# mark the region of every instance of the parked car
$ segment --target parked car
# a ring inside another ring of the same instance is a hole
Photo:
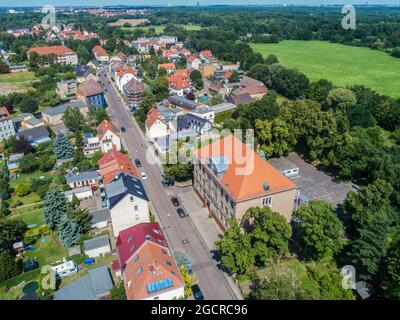
[[[23,269],[24,272],[27,272],[35,269],[38,268],[39,264],[37,261],[32,261],[32,260],[24,264]]]
[[[142,172],[141,175],[142,180],[147,180],[147,176],[145,172]]]
[[[170,179],[168,179],[164,178],[162,181],[162,183],[164,187],[168,187],[172,185],[172,183]]]
[[[180,203],[177,197],[172,197],[171,200],[172,204],[176,207],[177,207],[181,204]]]
[[[120,128],[121,132],[126,132],[126,128],[124,127],[122,127]]]
[[[135,163],[136,167],[141,167],[142,165],[141,166],[141,161],[139,159],[135,159]]]
[[[204,300],[204,297],[202,292],[197,284],[196,284],[191,287],[193,294],[193,295],[196,300]]]
[[[148,146],[144,143],[141,144],[141,145],[143,148],[147,148]]]
[[[186,217],[186,214],[183,208],[179,208],[178,207],[177,212],[179,216],[179,217],[184,218]]]

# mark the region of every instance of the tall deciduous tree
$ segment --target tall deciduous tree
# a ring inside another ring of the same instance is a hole
[[[302,206],[294,212],[294,216],[300,220],[296,227],[296,235],[298,236],[307,259],[318,260],[323,258],[332,256],[340,251],[343,246],[343,237],[344,231],[342,223],[337,217],[334,208],[326,202],[321,200],[312,200],[307,204]]]
[[[62,118],[63,121],[65,125],[70,131],[75,133],[76,134],[82,132],[83,128],[85,125],[86,121],[83,115],[78,108],[73,109],[68,107],[65,112]]]

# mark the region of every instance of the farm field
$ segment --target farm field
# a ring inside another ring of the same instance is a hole
[[[107,25],[114,26],[122,26],[125,24],[129,24],[134,27],[143,23],[145,23],[149,21],[148,19],[119,19],[118,21],[110,23]]]
[[[338,86],[364,85],[373,89],[382,94],[394,97],[400,97],[400,92],[398,89],[400,86],[400,59],[391,57],[386,53],[379,51],[372,50],[368,48],[355,47],[321,41],[307,41],[288,40],[275,44],[250,44],[254,51],[261,53],[265,58],[270,54],[275,54],[283,65],[292,68],[296,68],[304,73],[313,81],[323,78],[330,80]]]
[[[149,30],[150,28],[154,28],[156,34],[162,34],[165,27],[165,25],[148,25],[150,26],[138,27],[123,27],[120,29],[127,30],[132,30],[138,29]],[[202,27],[198,25],[182,25],[186,30],[191,31],[196,31],[201,29]]]

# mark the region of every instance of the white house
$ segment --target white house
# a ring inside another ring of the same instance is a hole
[[[111,219],[114,235],[116,238],[120,231],[143,222],[149,222],[149,215],[148,198],[141,181],[133,176],[121,173],[118,178],[106,185],[105,190],[107,206],[110,211]]]
[[[153,108],[147,113],[147,118],[145,122],[146,135],[148,139],[153,140],[157,138],[164,137],[168,135],[169,133],[169,127],[167,123],[163,120],[160,114],[157,109]]]
[[[193,54],[187,58],[187,68],[190,69],[196,69],[198,70],[201,63],[201,59],[200,59],[195,55]]]
[[[109,241],[108,236],[103,236],[83,241],[84,252],[89,258],[93,258],[101,256],[105,256],[111,252],[110,242]]]
[[[114,126],[108,120],[104,120],[99,126],[97,129],[97,136],[100,144],[101,150],[104,154],[105,153],[112,149],[113,146],[115,146],[116,150],[119,151],[121,150],[121,142],[119,130]]]

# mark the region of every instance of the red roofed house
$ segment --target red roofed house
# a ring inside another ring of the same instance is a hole
[[[251,98],[257,100],[261,99],[268,91],[267,87],[261,81],[251,78],[247,76],[243,76],[240,81],[240,87],[232,92],[233,95],[239,95],[247,93],[250,94]]]
[[[112,147],[112,149],[103,155],[103,156],[98,162],[100,173],[103,178],[103,184],[106,185],[114,179],[118,174],[123,173],[131,175],[139,179],[139,174],[136,168],[132,163],[128,157],[121,152],[117,151],[115,147]]]
[[[162,69],[166,70],[167,74],[173,74],[175,72],[176,68],[174,63],[172,62],[168,63],[160,64],[158,66],[158,69]]]
[[[187,68],[192,69],[198,69],[201,63],[201,61],[194,53],[187,58]]]
[[[178,268],[158,223],[142,223],[126,229],[120,232],[116,244],[118,255],[118,264],[114,265],[115,270],[119,266],[125,284],[125,288],[128,300],[170,300],[184,297],[184,289],[185,285]]]
[[[123,92],[123,88],[131,79],[135,79],[138,80],[136,77],[137,73],[134,67],[130,66],[122,65],[121,66],[116,68],[115,73],[115,79],[118,89],[122,92]]]
[[[57,59],[57,63],[64,64],[70,64],[74,65],[78,64],[78,58],[76,53],[72,50],[64,46],[48,46],[44,47],[34,47],[29,49],[27,53],[29,57],[35,52],[36,53],[40,56],[56,55]]]
[[[88,107],[92,106],[96,110],[102,108],[103,110],[107,106],[102,86],[98,82],[94,80],[90,79],[84,84],[79,86],[77,90],[77,99],[85,103]]]
[[[169,129],[168,125],[162,118],[160,114],[156,108],[152,108],[147,112],[147,117],[145,123],[146,135],[148,139],[153,140],[158,138],[167,136],[169,133]]]
[[[109,61],[109,57],[106,51],[101,46],[97,45],[92,49],[92,52],[97,61],[102,62],[107,62]]]
[[[171,94],[179,96],[183,96],[191,91],[191,84],[190,77],[189,77],[184,73],[178,73],[167,78],[169,83],[169,89]]]
[[[289,224],[290,223],[295,200],[298,190],[295,184],[266,161],[257,155],[253,150],[249,148],[233,135],[229,135],[224,138],[214,142],[197,150],[195,154],[198,163],[194,165],[194,188],[222,229],[226,229],[228,218],[234,217],[240,220],[248,209],[255,206],[268,207],[284,216]]]
[[[213,57],[212,52],[209,50],[204,50],[200,52],[200,58],[204,59],[208,59],[212,57]]]
[[[105,153],[109,151],[114,147],[115,147],[117,151],[121,151],[121,142],[119,130],[110,122],[107,120],[105,120],[98,126],[97,131],[97,137],[98,137],[102,152]]]

